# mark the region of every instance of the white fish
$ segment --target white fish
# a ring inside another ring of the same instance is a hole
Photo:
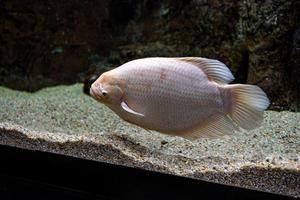
[[[263,118],[263,112],[269,105],[269,101],[265,93],[259,87],[252,85],[236,84],[228,85],[234,78],[229,69],[222,63],[216,60],[197,57],[169,58],[159,58],[147,58],[134,60],[124,64],[119,67],[104,73],[92,84],[90,91],[93,98],[107,106],[123,119],[146,129],[154,130],[166,134],[179,136],[190,139],[196,139],[200,137],[214,137],[231,134],[240,128],[249,130],[259,126]]]

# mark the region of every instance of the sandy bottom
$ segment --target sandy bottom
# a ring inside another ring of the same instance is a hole
[[[154,132],[149,132],[125,122],[103,105],[95,101],[82,93],[82,84],[77,84],[70,86],[60,86],[44,89],[32,94],[26,92],[14,91],[0,86],[0,143],[2,144],[24,148],[57,153],[83,158],[150,170],[210,181],[225,184],[282,194],[296,197],[300,197],[300,113],[267,111],[261,127],[249,132],[241,132],[229,137],[214,139],[200,139],[193,142],[180,138],[167,136]]]

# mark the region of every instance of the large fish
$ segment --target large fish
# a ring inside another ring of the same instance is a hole
[[[269,101],[265,93],[258,87],[253,85],[237,84],[228,85],[234,78],[229,69],[222,63],[217,60],[197,57],[167,58],[163,58],[158,57],[134,60],[124,64],[119,67],[104,73],[92,84],[90,91],[91,96],[98,101],[106,105],[124,120],[150,130],[154,130],[166,134],[179,136],[190,139],[195,139],[201,137],[214,137],[231,134],[240,128],[249,130],[259,126],[263,118],[263,112],[269,105]]]

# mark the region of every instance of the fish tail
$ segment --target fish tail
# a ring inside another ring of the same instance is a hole
[[[270,103],[268,98],[261,88],[257,86],[253,85],[239,84],[235,84],[231,85],[223,86],[226,95],[223,95],[224,101],[225,111],[236,124],[242,128],[248,130],[254,129],[260,125],[263,119],[263,113],[268,107]]]

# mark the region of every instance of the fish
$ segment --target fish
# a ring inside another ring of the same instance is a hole
[[[148,130],[154,131],[173,136],[177,136],[191,140],[197,139],[202,137],[215,138],[233,134],[242,129],[249,130],[259,127],[263,120],[263,114],[270,104],[268,97],[262,89],[255,85],[243,84],[228,84],[234,80],[234,76],[226,65],[218,60],[199,57],[150,57],[130,61],[116,68],[101,74],[97,80],[91,85],[90,92],[91,96],[97,101],[104,104],[124,120]]]

